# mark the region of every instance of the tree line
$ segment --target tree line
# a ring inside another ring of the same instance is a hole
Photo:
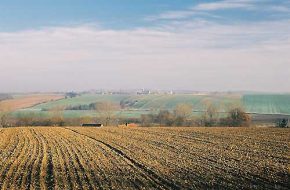
[[[161,110],[156,114],[147,114],[141,115],[141,126],[151,126],[157,124],[160,126],[203,126],[207,127],[220,126],[243,127],[249,126],[251,122],[251,117],[240,107],[235,107],[231,108],[228,112],[225,112],[226,116],[220,116],[220,113],[215,105],[211,104],[207,106],[205,111],[199,116],[193,116],[192,111],[193,110],[192,106],[185,104],[181,104],[176,106],[176,107],[173,111],[165,110]]]
[[[101,123],[107,126],[117,126],[126,123],[136,123],[142,126],[199,126],[210,127],[219,126],[242,127],[250,126],[251,122],[251,117],[239,106],[230,106],[225,112],[220,112],[218,106],[210,102],[205,102],[205,109],[199,114],[193,114],[194,106],[187,104],[179,104],[172,110],[159,110],[157,113],[143,114],[138,118],[126,118],[119,116],[123,109],[122,108],[122,104],[108,101],[103,101],[90,104],[86,107],[82,105],[70,107],[70,109],[78,108],[83,108],[79,110],[87,108],[91,110],[95,110],[96,116],[94,117],[90,116],[86,116],[71,118],[64,117],[64,110],[69,109],[68,107],[56,107],[49,110],[50,115],[47,117],[42,117],[33,113],[27,113],[25,114],[20,112],[18,115],[13,114],[0,108],[0,127],[19,126],[71,126],[75,125],[79,126],[83,123]],[[288,120],[283,120],[276,123],[278,127],[288,127]]]

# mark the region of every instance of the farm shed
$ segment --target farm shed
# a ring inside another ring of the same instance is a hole
[[[85,127],[103,127],[103,124],[93,123],[89,123],[91,124],[83,124],[80,126]]]

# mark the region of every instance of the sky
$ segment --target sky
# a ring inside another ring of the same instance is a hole
[[[93,89],[134,89],[141,88],[171,90],[223,91],[290,92],[290,0],[178,0],[174,1],[162,0],[24,0],[0,0],[0,92],[63,91],[79,91]]]

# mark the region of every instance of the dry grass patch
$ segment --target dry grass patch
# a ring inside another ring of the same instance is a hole
[[[5,100],[0,102],[0,108],[6,110],[14,111],[15,110],[31,107],[41,103],[43,103],[56,100],[61,99],[64,97],[60,95],[26,95],[28,96],[23,96],[13,99]]]

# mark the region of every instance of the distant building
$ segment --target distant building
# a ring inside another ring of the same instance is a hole
[[[165,95],[173,95],[175,93],[172,91],[173,90],[164,92]]]
[[[151,93],[151,91],[149,90],[142,89],[141,91],[137,92],[137,95],[150,95]]]
[[[65,98],[73,98],[78,96],[80,94],[78,94],[74,92],[69,92],[65,94]]]

